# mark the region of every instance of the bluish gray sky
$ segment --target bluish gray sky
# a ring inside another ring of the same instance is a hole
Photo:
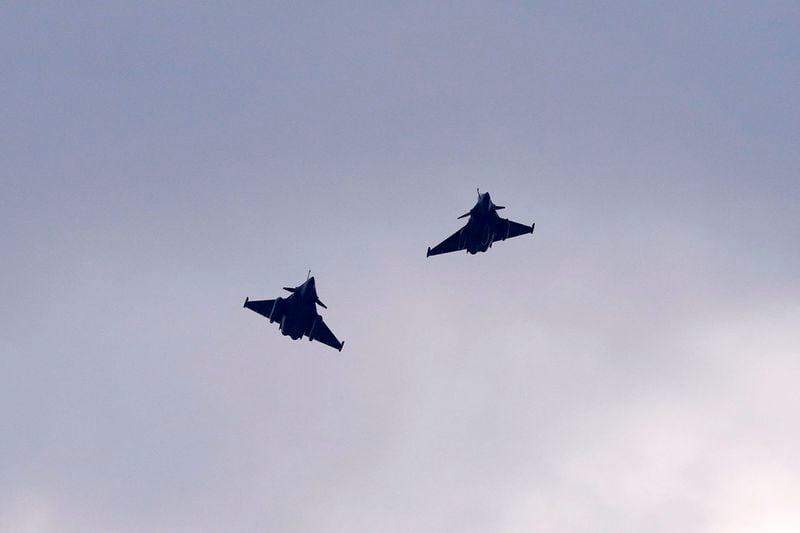
[[[800,479],[797,383],[800,372],[800,8],[796,2],[618,3],[609,4],[430,2],[309,4],[284,2],[227,5],[161,2],[10,3],[0,8],[0,245],[0,354],[0,531],[527,532],[793,532],[800,529]],[[290,342],[259,316],[241,309],[243,298],[274,298],[282,286],[299,284],[313,268],[329,325],[347,344],[341,355],[317,343]],[[425,258],[425,249],[452,233],[475,199],[475,187],[490,191],[511,219],[537,224],[535,236],[499,244],[486,254]]]

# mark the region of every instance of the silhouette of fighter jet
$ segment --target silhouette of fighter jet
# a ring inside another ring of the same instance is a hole
[[[244,303],[244,307],[249,309],[268,318],[270,323],[278,322],[281,333],[295,340],[299,339],[305,335],[311,341],[315,340],[341,351],[344,343],[339,341],[324,322],[321,316],[317,313],[316,305],[327,308],[317,295],[314,278],[309,273],[307,279],[302,285],[293,288],[283,287],[292,294],[285,298],[279,297],[273,300],[250,301],[248,296]]]
[[[435,255],[464,250],[471,254],[487,251],[495,241],[501,241],[524,234],[533,233],[535,224],[529,226],[502,218],[496,213],[505,206],[496,206],[492,201],[489,192],[481,193],[478,189],[478,201],[471,210],[457,219],[469,217],[466,225],[439,244],[427,250],[427,257]]]

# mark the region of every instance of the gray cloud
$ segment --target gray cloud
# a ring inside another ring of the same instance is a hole
[[[227,6],[151,5],[11,6],[0,24],[0,65],[8,80],[0,89],[0,134],[5,156],[0,203],[2,263],[0,414],[0,531],[639,531],[793,531],[800,525],[793,395],[800,315],[798,194],[797,7],[788,3],[649,6],[493,6],[472,2],[460,5]],[[307,342],[291,343],[239,306],[244,297],[266,297],[303,277],[314,268],[331,327],[348,343],[342,355]],[[424,258],[424,249],[457,228],[456,217],[473,203],[475,186],[490,191],[511,218],[538,223],[534,238],[500,244],[486,255]]]

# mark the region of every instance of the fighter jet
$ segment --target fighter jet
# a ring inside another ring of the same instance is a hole
[[[244,303],[244,307],[249,309],[268,318],[270,323],[278,322],[281,333],[285,336],[290,336],[294,341],[306,335],[310,341],[316,340],[341,351],[344,343],[339,341],[324,322],[321,316],[317,313],[316,305],[327,308],[317,295],[314,278],[309,271],[307,279],[304,283],[296,287],[283,287],[292,294],[285,298],[279,297],[273,300],[250,301],[248,296]]]
[[[469,217],[465,226],[436,246],[427,250],[427,257],[435,255],[464,250],[471,254],[487,251],[495,241],[501,241],[524,234],[533,233],[535,224],[529,226],[501,218],[496,211],[506,208],[502,206],[496,206],[492,201],[489,192],[481,193],[478,188],[478,201],[471,210],[457,219]]]

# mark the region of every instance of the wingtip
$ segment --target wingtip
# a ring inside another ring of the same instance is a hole
[[[426,257],[430,257],[431,253],[431,249],[429,246],[427,249]]]
[[[341,352],[345,343],[346,342],[342,341],[338,350],[340,352]]]
[[[535,221],[533,224],[532,222],[531,229],[530,233],[533,234],[535,226]]]
[[[246,297],[245,302],[244,300],[243,308],[246,308],[249,301],[249,297]]]

